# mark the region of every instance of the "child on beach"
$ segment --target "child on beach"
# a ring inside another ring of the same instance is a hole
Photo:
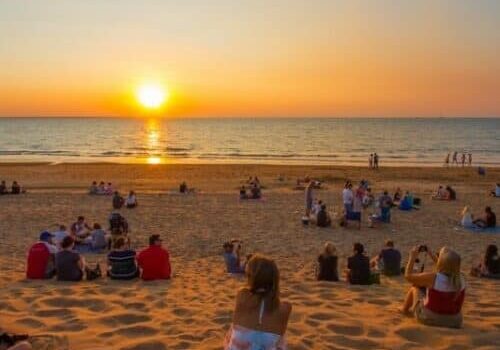
[[[138,203],[136,195],[134,191],[130,191],[128,196],[127,197],[125,202],[126,208],[130,209],[134,208],[138,206]]]
[[[241,262],[241,258],[242,242],[238,240],[233,240],[224,243],[223,246],[224,251],[223,255],[226,267],[226,272],[232,274],[241,274],[245,272],[245,268],[246,264]]]

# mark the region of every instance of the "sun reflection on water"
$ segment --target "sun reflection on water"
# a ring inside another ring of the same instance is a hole
[[[145,147],[147,150],[148,155],[146,160],[147,164],[159,164],[163,162],[161,149],[160,145],[161,131],[160,122],[156,119],[148,119],[146,123],[146,134]]]

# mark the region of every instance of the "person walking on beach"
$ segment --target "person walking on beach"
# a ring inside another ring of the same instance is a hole
[[[373,160],[373,165],[374,169],[378,169],[379,167],[379,157],[377,153],[374,153]]]
[[[445,159],[445,162],[444,163],[447,168],[449,166],[450,158],[450,153],[448,153]]]
[[[458,161],[457,157],[458,153],[456,151],[453,153],[452,164],[456,164],[458,167]]]
[[[465,151],[464,153],[462,153],[461,159],[462,167],[466,166],[465,165],[466,157]]]
[[[373,154],[370,154],[369,159],[369,169],[372,169],[373,167]]]
[[[468,165],[471,166],[472,164],[472,154],[470,153],[468,153]]]

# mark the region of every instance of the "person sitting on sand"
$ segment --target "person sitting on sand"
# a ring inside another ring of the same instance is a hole
[[[437,258],[426,248],[427,253],[436,263],[436,268],[434,272],[426,272],[414,273],[414,267],[415,261],[422,250],[418,245],[411,250],[405,273],[405,279],[413,285],[407,293],[403,306],[402,312],[406,314],[413,314],[417,320],[424,325],[454,328],[460,328],[462,324],[462,313],[461,311],[465,296],[465,277],[460,273],[461,258],[459,254],[447,247],[441,249]]]
[[[64,226],[63,224],[58,226],[58,230],[54,232],[53,233],[53,241],[55,245],[56,245],[58,249],[61,249],[61,243],[64,238],[69,235],[69,234],[65,225]]]
[[[85,264],[84,260],[79,253],[75,252],[73,249],[75,245],[75,241],[72,236],[68,236],[63,239],[61,246],[62,250],[56,254],[56,273],[58,281],[80,281],[83,279],[85,268]]]
[[[89,242],[91,245],[93,250],[95,251],[99,251],[107,248],[108,246],[108,241],[110,238],[102,228],[100,224],[96,223],[95,222],[93,226],[93,230],[91,233],[89,237],[90,238]]]
[[[461,221],[460,223],[462,227],[467,228],[474,228],[473,217],[469,207],[467,206],[465,206],[462,212],[462,216]]]
[[[320,211],[323,204],[322,200],[314,200],[313,203],[311,211],[311,215],[316,216],[319,212]]]
[[[91,230],[92,230],[90,226],[85,222],[85,220],[84,216],[79,216],[76,222],[75,222],[71,225],[70,230],[71,234],[77,243],[82,242],[89,236]]]
[[[235,304],[232,323],[224,342],[224,350],[244,350],[248,349],[271,350],[281,349],[286,350],[287,346],[284,338],[292,308],[291,303],[280,301],[279,272],[276,262],[262,255],[255,255],[250,259],[247,269],[247,285],[238,291]]]
[[[148,281],[164,279],[170,279],[171,275],[171,269],[169,253],[166,249],[162,247],[162,241],[159,234],[152,234],[149,239],[149,247],[143,250],[138,254],[137,259],[138,265],[141,270],[141,277],[144,281]]]
[[[496,227],[496,216],[494,212],[492,211],[491,207],[487,206],[484,213],[483,217],[473,220],[473,224],[480,228],[492,228]]]
[[[322,203],[320,211],[317,213],[316,218],[316,223],[318,227],[330,227],[332,222],[329,214],[327,211],[326,205]]]
[[[493,244],[488,245],[484,256],[480,264],[476,267],[472,268],[471,273],[472,276],[489,278],[500,279],[500,258],[498,252],[498,247]]]
[[[21,194],[22,190],[21,191],[21,186],[19,185],[17,181],[13,181],[11,188],[11,194]]]
[[[395,192],[393,196],[393,202],[397,204],[401,201],[401,195],[402,197],[401,189],[398,187]]]
[[[338,260],[336,248],[330,241],[325,244],[323,253],[318,256],[318,263],[317,280],[324,281],[339,281],[338,272]]]
[[[95,182],[94,180],[89,188],[89,194],[92,195],[97,195],[98,193],[98,188],[96,180]]]
[[[126,208],[130,209],[134,208],[138,206],[138,203],[136,195],[134,191],[130,191],[128,196],[127,197],[125,202]]]
[[[384,247],[377,256],[372,259],[371,263],[372,267],[379,271],[383,274],[387,276],[396,276],[401,274],[401,255],[400,251],[394,248],[394,242],[391,240],[387,240]]]
[[[248,196],[246,190],[246,188],[243,184],[240,189],[239,196],[241,200],[249,199],[248,198]]]
[[[107,195],[113,195],[115,191],[114,190],[113,186],[111,182],[108,182],[106,186],[104,188],[104,193]]]
[[[107,256],[108,264],[108,271],[107,273],[110,278],[116,280],[130,280],[139,277],[139,270],[137,266],[136,259],[136,252],[133,250],[126,247],[126,241],[122,236],[114,242],[113,249]]]
[[[240,274],[245,272],[245,264],[241,264],[241,250],[242,246],[241,241],[237,240],[233,240],[223,244],[224,253],[223,254],[227,273],[234,274]]]
[[[99,184],[98,189],[96,194],[101,195],[106,195],[106,187],[104,182],[102,180]]]
[[[407,211],[413,209],[413,195],[408,191],[406,191],[405,195],[402,200],[400,200],[398,207],[400,210]]]
[[[251,194],[251,198],[254,199],[260,199],[261,197],[261,190],[260,186],[256,183],[254,183],[251,188],[250,190]]]
[[[371,284],[370,279],[371,275],[369,258],[364,254],[364,246],[360,243],[354,243],[353,248],[354,255],[348,258],[347,269],[347,280],[350,284],[367,285]]]
[[[50,232],[45,231],[40,234],[38,242],[31,247],[28,253],[26,274],[26,278],[31,279],[51,279],[55,274],[55,256],[57,252],[57,247],[54,245],[52,240],[53,236]]]
[[[118,191],[115,191],[112,200],[112,205],[113,209],[121,209],[123,206],[125,202],[124,198],[122,197]]]
[[[494,190],[490,192],[490,196],[491,196],[495,197],[500,198],[500,183],[496,183],[496,185],[495,190]]]
[[[391,209],[393,205],[392,198],[389,196],[387,191],[384,191],[382,196],[380,196],[378,200],[378,204],[380,212],[378,215],[372,215],[369,219],[370,223],[370,227],[375,227],[375,223],[378,222],[386,223],[390,223],[391,219]]]
[[[109,228],[110,236],[108,242],[108,249],[110,249],[114,243],[114,241],[120,237],[125,237],[129,244],[130,240],[126,236],[128,235],[129,227],[127,220],[115,209],[111,214],[109,218]]]
[[[4,180],[2,180],[0,184],[0,195],[4,195],[8,194],[8,190],[7,188],[6,181]]]
[[[453,201],[456,200],[456,192],[452,187],[448,185],[445,189],[447,193],[447,194],[445,198],[447,200]]]
[[[432,199],[439,200],[447,200],[448,196],[448,192],[440,185],[435,195],[432,196]]]

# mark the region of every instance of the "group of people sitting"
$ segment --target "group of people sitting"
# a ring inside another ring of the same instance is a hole
[[[380,254],[372,260],[372,264],[383,264],[389,275],[404,273],[405,279],[411,284],[401,308],[401,312],[416,319],[420,323],[431,326],[460,328],[463,322],[462,309],[466,291],[465,277],[461,272],[461,256],[448,247],[442,247],[437,256],[425,246],[416,246],[411,250],[405,269],[400,269],[401,254],[388,242]],[[269,350],[274,349],[286,349],[287,345],[284,337],[292,310],[291,303],[281,300],[279,270],[277,264],[271,258],[255,253],[247,262],[245,271],[247,279],[246,285],[239,290],[236,297],[232,324],[225,338],[224,350],[239,350],[256,348]],[[362,245],[357,242],[354,246],[354,255],[348,259],[348,276],[350,282],[370,282],[370,259],[364,255]],[[318,280],[338,281],[336,269],[337,261],[334,244],[327,243],[324,251],[318,259],[319,267]],[[427,256],[434,266],[431,271],[420,270],[415,267],[420,258],[425,259]],[[494,261],[498,269],[498,251],[489,248],[488,262]]]
[[[134,208],[138,206],[137,196],[133,190],[131,190],[128,195],[126,199],[123,198],[118,191],[115,191],[113,195],[112,202],[112,207],[117,210],[122,208],[124,206],[129,209],[130,209]]]
[[[239,197],[241,200],[250,199],[259,199],[262,197],[261,186],[260,181],[256,175],[254,178],[251,177],[247,180],[246,185],[247,186],[243,185],[240,187]],[[248,191],[247,193],[247,189],[248,187]]]
[[[444,200],[453,201],[457,199],[456,196],[456,191],[449,185],[443,187],[441,184],[438,188],[437,192],[432,196],[432,199],[437,200]]]
[[[55,276],[60,281],[80,281],[84,279],[91,280],[101,277],[102,272],[98,263],[94,268],[90,268],[81,254],[75,248],[76,241],[72,235],[65,236],[58,246],[55,241],[57,237],[52,233],[45,231],[40,234],[39,241],[32,245],[28,253],[26,275],[27,279],[51,279]],[[106,273],[111,279],[128,280],[140,277],[146,281],[171,278],[171,270],[169,252],[163,247],[160,235],[155,234],[149,237],[149,246],[136,255],[135,251],[131,249],[125,237],[120,237],[113,241],[112,250],[108,253]]]
[[[5,180],[2,180],[0,183],[0,195],[14,194],[13,195],[19,194],[27,192],[23,189],[22,188],[17,181],[13,181],[11,187],[10,192],[8,188]]]
[[[108,182],[106,185],[104,181],[102,181],[98,184],[97,185],[97,181],[93,181],[89,189],[89,194],[92,195],[112,195],[114,192],[113,186],[111,182]]]
[[[393,205],[394,207],[398,207],[400,210],[407,211],[414,209],[419,209],[419,207],[421,203],[421,199],[414,196],[410,191],[406,191],[404,195],[402,195],[402,190],[398,187],[395,192],[393,198]]]
[[[492,210],[490,206],[485,207],[483,215],[482,215],[475,219],[469,207],[467,206],[463,209],[462,213],[461,226],[465,228],[472,229],[478,229],[495,228],[497,223],[496,220],[496,214]]]

